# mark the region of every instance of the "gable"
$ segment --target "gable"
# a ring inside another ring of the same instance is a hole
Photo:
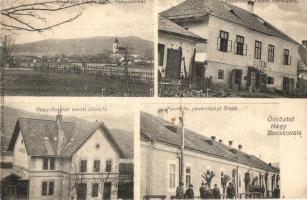
[[[114,145],[108,138],[106,134],[103,129],[99,128],[87,139],[73,155],[75,157],[96,157],[101,158],[99,157],[119,159],[121,155],[117,148]]]

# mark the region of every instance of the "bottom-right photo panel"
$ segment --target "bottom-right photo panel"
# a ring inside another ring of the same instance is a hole
[[[290,126],[297,120],[294,116],[278,113],[280,105],[276,103],[260,104],[256,103],[244,104],[229,104],[225,103],[219,104],[195,104],[174,103],[170,104],[146,104],[140,112],[140,189],[141,199],[192,199],[255,198],[283,198],[285,194],[281,192],[282,180],[280,162],[280,136],[301,138],[301,132]]]

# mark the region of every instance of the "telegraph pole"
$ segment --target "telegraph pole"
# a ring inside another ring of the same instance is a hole
[[[180,119],[181,136],[181,140],[180,157],[180,174],[179,183],[183,183],[184,177],[184,148],[185,144],[184,141],[185,137],[184,126],[184,112],[182,108],[182,106],[180,110],[180,115],[179,119]]]

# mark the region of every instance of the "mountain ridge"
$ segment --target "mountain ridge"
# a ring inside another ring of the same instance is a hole
[[[13,53],[15,55],[29,55],[33,56],[54,55],[58,55],[63,54],[68,56],[79,55],[91,55],[105,53],[111,53],[112,49],[112,45],[115,37],[107,36],[94,36],[96,37],[84,38],[62,39],[48,39],[32,42],[16,44],[15,45]],[[127,37],[117,37],[120,43],[120,46],[129,46],[129,54],[137,54],[151,58],[153,57],[154,42],[147,40],[134,36],[129,36]]]

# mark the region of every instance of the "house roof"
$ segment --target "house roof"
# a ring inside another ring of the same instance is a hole
[[[60,155],[58,155],[56,150],[57,145],[56,142],[57,132],[56,121],[51,120],[47,120],[27,118],[18,118],[15,127],[8,149],[10,151],[12,151],[14,147],[19,131],[20,130],[22,134],[24,142],[28,155],[43,156],[60,156],[71,157],[100,127],[119,153],[120,157],[125,158],[130,158],[131,156],[130,149],[127,149],[127,146],[123,145],[116,139],[118,134],[116,131],[110,132],[103,122],[95,123],[82,123],[78,124],[71,122],[63,122],[62,125],[65,136],[66,143]],[[130,152],[127,154],[125,153]]]
[[[216,157],[240,163],[248,166],[266,171],[277,172],[273,167],[271,167],[263,161],[258,158],[254,156],[220,143],[205,136],[201,134],[195,132],[189,129],[185,128],[185,148],[194,151]],[[180,135],[176,133],[177,127],[173,125],[169,122],[165,120],[147,113],[141,112],[141,137],[140,135],[141,140],[149,142],[149,141],[158,142],[171,146],[180,147]]]
[[[277,37],[284,40],[297,44],[297,42],[287,35],[257,15],[249,12],[248,11],[226,2],[221,0],[187,0],[161,13],[160,14],[164,17],[174,21],[184,19],[200,19],[205,16],[211,15],[219,18],[245,27],[268,35]]]
[[[197,35],[190,31],[189,31],[173,22],[161,16],[159,16],[158,20],[158,29],[160,33],[165,33],[173,35],[182,37],[199,42],[207,42],[207,40]]]
[[[171,146],[180,147],[181,140],[179,135],[175,131],[169,130],[172,128],[168,128],[174,126],[169,122],[160,118],[147,113],[141,112],[141,139],[145,141],[154,141],[164,143]],[[215,141],[212,145],[209,143],[210,139],[191,130],[185,128],[185,148],[189,149],[193,151],[200,152],[209,155],[234,161],[236,160],[235,156],[230,152],[223,148],[221,148]]]

